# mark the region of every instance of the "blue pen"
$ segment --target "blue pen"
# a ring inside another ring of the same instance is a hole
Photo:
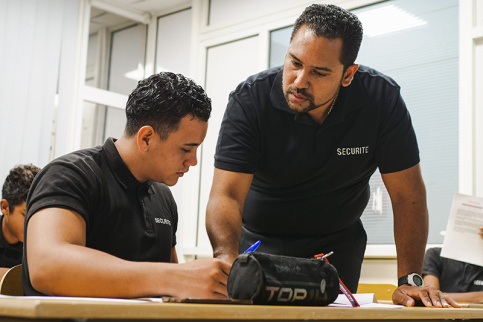
[[[255,251],[259,246],[261,242],[259,239],[257,242],[256,242],[244,251],[244,255],[246,253]]]

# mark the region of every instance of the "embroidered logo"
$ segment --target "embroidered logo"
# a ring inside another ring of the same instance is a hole
[[[474,285],[482,286],[483,284],[483,280],[474,280]]]
[[[337,155],[342,156],[359,155],[364,154],[368,154],[369,152],[369,146],[364,146],[360,147],[351,147],[337,148]]]
[[[155,219],[155,223],[158,224],[170,225],[171,227],[171,223],[170,220],[162,218],[153,218]]]

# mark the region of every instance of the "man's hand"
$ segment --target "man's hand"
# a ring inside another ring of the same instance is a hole
[[[392,297],[394,304],[401,304],[407,306],[414,306],[421,302],[424,306],[429,307],[447,308],[451,306],[457,308],[462,307],[450,297],[438,290],[433,286],[426,287],[422,287],[406,285],[402,285],[395,290]]]
[[[224,253],[222,254],[217,255],[219,256],[214,256],[217,258],[231,265],[232,265],[234,261],[238,256],[238,254],[234,255],[235,254],[228,254]]]
[[[227,298],[227,279],[232,265],[218,259],[199,259],[179,265],[177,275],[179,285],[177,287],[175,296],[182,297],[220,298]]]

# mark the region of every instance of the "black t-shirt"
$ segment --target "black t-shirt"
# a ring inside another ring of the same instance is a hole
[[[466,292],[483,291],[483,267],[443,257],[440,256],[441,248],[431,248],[427,250],[424,261],[423,275],[432,275],[438,278],[440,283],[440,289],[442,292],[457,293]]]
[[[23,243],[19,242],[15,244],[9,244],[6,240],[3,234],[2,227],[1,229],[3,223],[4,217],[2,214],[0,217],[0,267],[5,267],[10,268],[17,265],[22,263]]]
[[[282,67],[273,68],[250,77],[242,83],[231,93],[220,130],[215,157],[215,167],[223,170],[255,174],[245,202],[243,214],[243,225],[252,231],[266,235],[287,236],[320,236],[338,232],[354,225],[359,219],[369,200],[370,193],[368,181],[378,166],[381,173],[401,171],[419,163],[419,150],[409,113],[401,96],[399,86],[390,78],[368,67],[360,66],[351,84],[347,87],[342,87],[333,109],[323,124],[319,126],[308,114],[294,112],[287,104],[282,89]]]
[[[35,178],[27,199],[28,212],[26,218],[25,239],[27,235],[28,222],[32,215],[44,208],[57,207],[73,210],[80,214],[86,221],[86,246],[99,250],[129,261],[170,262],[171,250],[176,244],[175,234],[177,229],[178,217],[176,205],[170,190],[166,185],[150,181],[143,183],[137,181],[122,160],[114,144],[114,140],[110,137],[104,145],[71,153],[52,161]],[[28,272],[27,254],[24,248],[23,269],[23,287],[26,295],[41,295],[31,287]]]

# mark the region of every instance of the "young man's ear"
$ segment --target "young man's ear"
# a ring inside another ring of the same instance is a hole
[[[9,214],[9,204],[7,200],[5,199],[3,199],[0,201],[0,205],[1,211],[4,216],[8,216]]]
[[[156,134],[154,130],[151,126],[143,126],[138,130],[136,140],[137,138],[137,144],[140,151],[144,152],[148,151],[150,147],[152,144],[152,140]]]
[[[354,64],[350,66],[349,66],[346,71],[343,77],[342,82],[342,86],[346,87],[350,85],[356,72],[358,69],[359,65],[358,64]]]

